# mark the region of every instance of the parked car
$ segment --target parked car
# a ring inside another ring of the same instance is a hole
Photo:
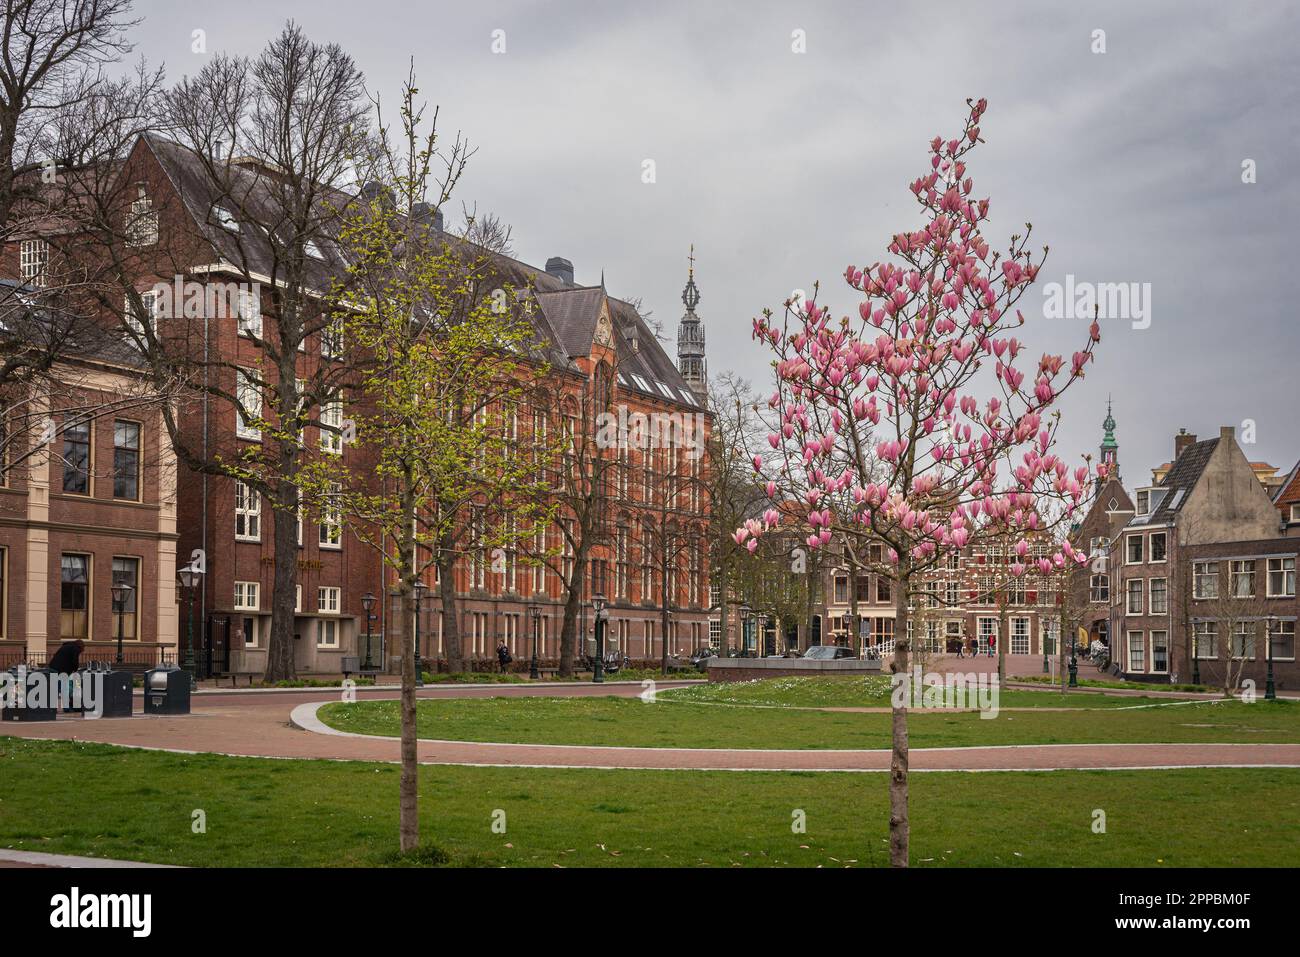
[[[706,648],[695,653],[691,659],[691,663],[698,672],[706,672],[708,667],[708,662],[713,658],[718,657],[717,653],[714,649]]]
[[[816,645],[808,648],[803,654],[803,658],[814,660],[835,660],[856,658],[855,650],[850,647],[834,645]]]

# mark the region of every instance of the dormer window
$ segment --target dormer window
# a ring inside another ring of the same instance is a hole
[[[221,227],[231,232],[238,234],[241,230],[240,224],[232,211],[223,206],[214,206],[212,212],[213,220]]]
[[[1136,514],[1141,515],[1147,515],[1150,511],[1149,507],[1150,503],[1150,491],[1145,489],[1137,491],[1136,496]]]
[[[1289,521],[1293,523],[1300,523],[1300,503],[1292,503],[1290,506],[1290,510]]]

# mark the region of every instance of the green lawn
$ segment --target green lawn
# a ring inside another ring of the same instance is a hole
[[[887,794],[885,774],[527,769],[426,766],[421,769],[422,836],[450,852],[452,864],[523,866],[882,866],[887,860]],[[351,762],[270,760],[140,751],[99,745],[0,738],[0,847],[200,866],[340,866],[385,864],[396,843],[397,767]],[[1191,769],[1153,772],[931,773],[912,775],[912,862],[921,866],[1300,866],[1300,769]],[[191,832],[194,810],[206,814],[206,833]],[[806,815],[806,834],[791,833],[794,812]],[[506,833],[492,832],[493,813],[505,811]],[[1106,813],[1106,833],[1091,830],[1097,808]]]
[[[742,684],[713,684],[662,692],[657,703],[619,697],[427,699],[418,703],[418,734],[429,739],[610,746],[711,748],[880,749],[890,745],[890,714],[819,711],[817,707],[880,706],[888,704],[887,679],[778,679]],[[1003,710],[992,720],[973,712],[914,713],[909,719],[911,745],[917,748],[1046,743],[1157,742],[1179,743],[1240,742],[1300,743],[1300,705],[1289,702],[1204,701],[1182,704],[1166,699],[1075,694],[1064,697],[1052,691],[1010,690],[1001,692],[1001,709],[1032,708],[1026,711]],[[399,728],[397,701],[364,701],[351,704],[331,703],[320,709],[320,717],[332,727],[358,733],[397,736]]]

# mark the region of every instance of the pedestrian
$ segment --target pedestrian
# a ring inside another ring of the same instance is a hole
[[[500,639],[497,649],[497,655],[499,662],[501,673],[506,673],[509,664],[514,660],[504,639]]]
[[[53,674],[62,675],[70,675],[78,670],[80,656],[84,650],[85,644],[81,638],[64,642],[50,659],[48,667]]]
[[[987,653],[989,657],[993,657],[995,652],[996,642],[996,636],[990,636],[988,643],[988,651]]]
[[[957,642],[957,657],[960,659],[964,657],[964,639]]]
[[[49,661],[48,668],[52,675],[61,676],[71,676],[78,671],[80,658],[85,646],[84,640],[76,639],[63,642]],[[62,703],[63,710],[77,710],[70,707],[70,701],[64,699]],[[71,687],[70,683],[65,687]]]

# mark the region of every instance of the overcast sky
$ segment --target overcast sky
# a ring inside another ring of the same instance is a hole
[[[1222,426],[1255,422],[1256,443],[1245,451],[1286,471],[1300,455],[1295,231],[1300,195],[1293,162],[1300,151],[1300,15],[1288,3],[787,3],[729,2],[449,3],[138,0],[137,50],[177,79],[200,68],[206,55],[191,52],[193,30],[205,30],[207,51],[253,54],[292,16],[313,40],[338,42],[353,54],[372,88],[392,102],[412,56],[424,94],[441,108],[444,129],[462,131],[479,150],[458,195],[512,224],[517,255],[540,268],[552,254],[572,259],[579,284],[605,280],[612,295],[637,299],[675,336],[689,244],[695,244],[711,374],[731,368],[770,392],[769,356],[749,340],[752,316],[821,279],[822,302],[857,315],[842,269],[884,258],[888,236],[921,223],[906,184],[928,169],[927,141],[960,132],[967,97],[988,97],[983,144],[970,159],[976,195],[993,199],[987,237],[997,249],[1028,220],[1052,252],[1038,282],[1150,283],[1150,325],[1105,319],[1096,365],[1064,402],[1063,453],[1096,450],[1108,394],[1114,397],[1122,470],[1129,486],[1149,482],[1149,468],[1169,459],[1178,427],[1210,437]],[[1086,323],[1044,317],[1044,296],[1035,289],[1021,302],[1033,351],[1079,349]],[[1245,160],[1255,161],[1256,183],[1242,183]],[[655,183],[643,183],[644,161],[654,160]],[[505,53],[492,52],[497,30],[504,31]],[[807,52],[793,52],[801,30]]]

